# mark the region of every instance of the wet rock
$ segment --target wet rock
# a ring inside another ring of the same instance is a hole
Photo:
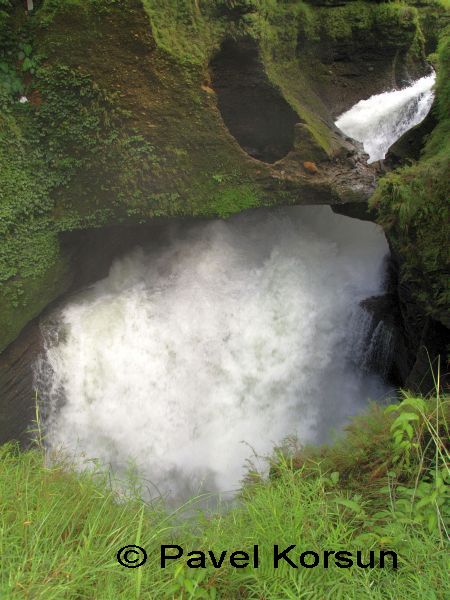
[[[8,347],[0,356],[0,444],[13,440],[18,440],[24,447],[30,443],[31,436],[27,432],[28,426],[35,417],[35,393],[33,387],[33,376],[32,365],[41,348],[41,339],[37,320],[28,324],[13,344]]]
[[[437,119],[435,115],[435,102],[430,111],[424,120],[419,124],[409,130],[394,143],[389,149],[384,160],[384,167],[391,169],[406,163],[410,160],[419,160],[421,152],[427,137],[437,124]]]

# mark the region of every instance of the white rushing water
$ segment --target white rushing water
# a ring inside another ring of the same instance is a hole
[[[138,249],[113,263],[108,277],[77,295],[42,325],[47,349],[37,368],[41,396],[48,402],[47,440],[51,448],[63,447],[88,458],[98,458],[119,473],[133,460],[142,476],[173,497],[185,497],[203,482],[205,490],[236,490],[253,450],[259,454],[268,453],[288,435],[295,434],[301,443],[325,440],[331,428],[340,427],[349,416],[363,409],[369,397],[380,398],[387,390],[378,378],[356,368],[347,357],[358,340],[358,332],[349,331],[349,322],[361,299],[381,292],[383,259],[388,249],[383,235],[375,225],[333,214],[328,207],[295,207],[287,209],[255,211],[226,220],[166,225],[165,243]]]
[[[383,159],[390,146],[407,131],[422,121],[429,112],[434,98],[433,89],[435,81],[435,74],[433,73],[416,81],[409,86],[399,90],[388,91],[372,96],[368,99],[362,100],[340,116],[335,123],[345,134],[362,143],[369,157],[369,163]]]

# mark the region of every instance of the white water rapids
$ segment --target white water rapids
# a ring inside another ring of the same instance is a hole
[[[422,121],[429,112],[434,98],[433,89],[435,81],[435,74],[433,73],[416,81],[410,85],[400,90],[387,91],[383,93],[372,96],[368,99],[359,102],[338,118],[335,124],[347,135],[358,141],[362,142],[365,150],[369,156],[369,162],[373,162],[384,158],[390,146],[407,131]]]
[[[388,391],[383,382],[366,368],[372,357],[367,355],[371,347],[383,372],[389,368],[392,332],[378,324],[373,335],[373,318],[360,307],[360,300],[383,292],[383,259],[388,251],[383,233],[373,224],[335,215],[328,207],[299,207],[254,211],[224,220],[161,224],[165,242],[150,243],[113,262],[108,277],[76,295],[42,324],[45,351],[36,366],[36,381],[46,408],[46,439],[50,449],[63,448],[77,457],[98,458],[120,475],[131,461],[141,476],[169,497],[183,499],[199,490],[224,491],[237,489],[252,453],[268,454],[288,436],[295,435],[300,443],[325,441],[332,428],[340,428],[347,418],[365,408],[368,398],[380,399]],[[336,122],[347,134],[363,142],[373,161],[382,156],[399,135],[424,117],[432,101],[433,75],[399,91],[387,92],[359,103]]]
[[[137,249],[114,263],[108,277],[76,296],[43,326],[47,352],[39,367],[41,394],[49,405],[47,441],[53,449],[63,446],[76,454],[99,458],[119,473],[132,459],[142,475],[167,494],[184,497],[197,490],[202,481],[206,490],[231,490],[237,488],[252,447],[258,454],[268,453],[286,436],[293,434],[302,442],[324,441],[330,428],[337,427],[365,406],[368,397],[380,398],[387,390],[378,378],[358,370],[347,358],[358,334],[349,330],[349,323],[360,300],[382,291],[382,263],[388,249],[383,235],[377,226],[333,214],[329,208],[300,207],[267,211],[255,211],[223,221],[168,226],[164,246]]]

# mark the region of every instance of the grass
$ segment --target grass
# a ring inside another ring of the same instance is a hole
[[[112,491],[109,477],[98,468],[76,473],[63,459],[47,463],[41,444],[26,452],[11,444],[0,447],[0,550],[2,561],[0,576],[0,597],[10,599],[125,599],[196,598],[321,599],[442,599],[450,597],[450,581],[447,574],[449,501],[446,485],[449,471],[448,436],[449,398],[438,394],[425,400],[405,394],[402,402],[386,409],[376,406],[353,422],[344,436],[332,446],[277,450],[272,459],[271,476],[266,480],[253,474],[243,487],[238,503],[225,511],[208,514],[191,507],[180,520],[180,511],[171,514],[162,502],[144,503],[135,485],[129,493]],[[385,569],[339,568],[331,561],[329,568],[295,569],[285,563],[273,569],[273,544],[283,547],[297,545],[290,555],[298,565],[298,554],[309,549],[323,555],[324,550],[362,551],[366,562],[369,551],[389,550],[398,553],[398,569],[393,569],[389,559]],[[161,544],[179,544],[186,552],[213,550],[217,557],[221,551],[251,550],[256,543],[260,549],[260,567],[233,568],[225,561],[221,568],[188,569],[184,560],[173,561],[165,570],[159,566]],[[119,548],[134,543],[146,549],[149,561],[141,568],[129,569],[120,566],[115,559]]]

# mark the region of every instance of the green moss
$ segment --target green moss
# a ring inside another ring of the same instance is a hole
[[[70,282],[70,274],[68,266],[68,260],[58,252],[53,264],[47,260],[44,268],[40,267],[35,274],[17,277],[12,280],[0,285],[0,312],[1,318],[0,339],[0,348],[4,348],[16,338],[18,334],[28,322],[39,315],[45,307],[67,289]],[[31,259],[30,264],[40,261],[35,259],[42,255],[42,248],[45,248],[48,241],[54,245],[58,243],[56,239],[43,241],[42,237],[31,241],[36,243],[28,248]],[[32,249],[38,249],[38,256],[32,256]]]
[[[319,161],[331,156],[340,144],[334,134],[326,108],[317,94],[313,91],[309,73],[305,72],[298,60],[292,60],[284,63],[277,63],[273,62],[268,64],[268,72],[272,81],[282,89],[284,96],[295,110],[305,125],[302,129],[303,140],[297,146],[302,152],[305,160]]]
[[[203,66],[220,41],[225,25],[220,19],[213,19],[214,9],[214,2],[203,2],[200,8],[200,3],[192,0],[143,0],[143,5],[149,16],[152,24],[152,32],[159,47],[183,63],[191,63]]]
[[[244,183],[240,184],[236,183],[233,185],[226,182],[222,182],[214,181],[212,186],[208,186],[209,194],[209,200],[206,205],[210,216],[218,216],[222,218],[226,218],[234,214],[250,208],[261,206],[262,202],[260,196],[253,185]],[[205,208],[205,203],[198,203],[194,213],[200,215],[204,214]]]

